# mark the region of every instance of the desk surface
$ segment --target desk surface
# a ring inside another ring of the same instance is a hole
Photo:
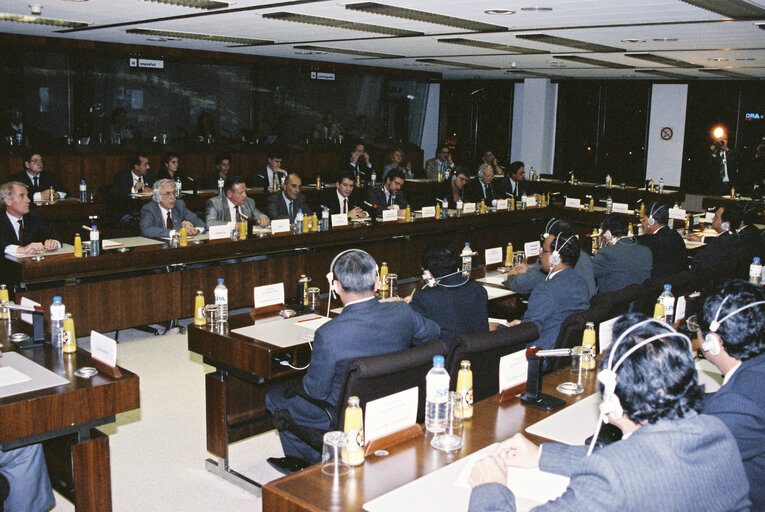
[[[269,483],[263,487],[263,510],[274,511],[360,511],[365,503],[375,498],[496,442],[507,438],[557,411],[549,412],[521,404],[517,397],[500,404],[489,398],[475,405],[473,418],[464,423],[464,447],[457,452],[446,453],[433,449],[430,445],[432,434],[427,433],[388,449],[389,455],[381,457],[373,455],[368,456],[364,464],[334,482],[332,477],[322,473],[320,464]],[[556,384],[573,378],[567,367],[545,377],[544,386],[545,392],[564,399],[568,406],[595,392],[595,377],[592,373],[584,379],[585,393],[576,398],[562,395],[555,390]],[[540,438],[529,436],[534,442],[542,442]]]

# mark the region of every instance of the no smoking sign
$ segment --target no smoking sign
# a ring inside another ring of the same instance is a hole
[[[663,140],[667,141],[671,139],[673,135],[673,131],[671,127],[663,127],[660,132],[660,135]]]

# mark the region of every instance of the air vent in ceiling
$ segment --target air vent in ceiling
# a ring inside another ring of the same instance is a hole
[[[480,48],[495,50],[507,53],[522,54],[545,54],[550,52],[515,46],[470,39],[460,38],[446,38],[444,39],[438,39],[438,42]]]
[[[324,47],[309,45],[296,45],[292,47],[301,50],[310,50],[316,52],[345,54],[350,55],[386,59],[391,59],[404,58],[400,55],[388,54],[373,52],[359,50]]]
[[[684,2],[732,19],[752,19],[765,18],[765,8],[753,2],[745,0],[681,0]]]
[[[87,27],[89,23],[73,21],[48,18],[45,18],[37,16],[30,16],[4,13],[0,13],[0,21],[45,25],[59,27],[76,28]]]
[[[395,36],[410,36],[425,35],[421,32],[413,31],[390,27],[359,23],[352,21],[321,17],[285,12],[277,12],[271,13],[263,14],[261,18],[316,25],[365,32],[376,33]]]
[[[699,69],[699,71],[707,73],[729,78],[746,79],[754,79],[755,77],[732,71],[726,69],[708,68]]]
[[[700,66],[688,62],[669,58],[647,53],[628,53],[624,55],[626,56],[656,63],[663,64],[673,67],[680,68],[697,68]]]
[[[346,4],[346,9],[406,19],[445,26],[455,27],[460,29],[479,32],[496,31],[507,31],[507,27],[438,14],[382,4],[374,2],[361,2],[363,3]]]
[[[667,78],[676,79],[688,79],[693,78],[689,76],[662,70],[644,69],[636,69],[635,73],[658,76]]]
[[[534,41],[553,45],[570,47],[595,52],[623,52],[624,49],[567,38],[553,36],[546,34],[516,34],[516,38]]]
[[[209,10],[225,8],[229,6],[228,3],[212,0],[144,0],[146,1],[171,5],[178,6]]]
[[[556,59],[566,60],[590,65],[615,69],[633,69],[633,66],[606,61],[573,55],[557,55],[553,57]]]
[[[126,30],[126,33],[164,37],[210,41],[240,44],[255,46],[270,45],[275,42],[272,41],[237,37],[198,33],[194,33],[148,29],[135,28]]]
[[[498,70],[502,68],[481,65],[462,62],[456,61],[450,61],[438,59],[416,59],[417,62],[421,62],[425,63],[464,68],[480,70]]]

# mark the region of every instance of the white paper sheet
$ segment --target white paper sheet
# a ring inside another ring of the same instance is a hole
[[[491,286],[483,286],[487,291],[489,300],[508,296],[516,294],[515,292],[505,289],[496,288]]]
[[[476,279],[477,282],[491,284],[502,285],[507,277],[501,274],[496,275],[491,275],[481,278]]]
[[[14,368],[10,367],[2,367],[0,370],[0,387],[2,387],[21,383],[26,382],[31,380],[31,377],[28,376]]]
[[[595,393],[564,409],[526,428],[527,433],[535,435],[558,442],[570,445],[584,445],[585,440],[594,433],[599,415],[599,405],[601,401],[600,393]],[[576,381],[577,375],[571,373],[571,380]]]

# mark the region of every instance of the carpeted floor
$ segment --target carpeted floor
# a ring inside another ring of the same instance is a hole
[[[121,331],[118,349],[118,364],[140,376],[141,409],[119,415],[116,423],[101,428],[110,438],[113,506],[116,512],[149,511],[259,511],[262,505],[260,498],[207,471],[204,462],[210,455],[206,450],[204,376],[212,368],[201,363],[201,357],[188,351],[186,335],[173,334],[153,336],[133,330]],[[282,476],[265,463],[266,457],[283,455],[276,431],[272,431],[231,446],[231,467],[256,481],[264,482]],[[69,501],[57,495],[56,512],[73,511],[74,507]],[[89,340],[85,338],[77,342],[87,349]]]

